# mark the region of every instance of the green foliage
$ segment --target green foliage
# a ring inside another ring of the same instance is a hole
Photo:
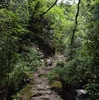
[[[25,53],[24,51],[23,56],[23,58],[22,58],[24,62],[25,66],[23,67],[28,66],[26,67],[30,70],[34,70],[33,71],[37,70],[38,66],[39,68],[41,64],[40,59],[40,55],[37,51],[36,49],[32,48],[30,48],[30,52],[29,53]],[[25,69],[26,68],[24,68],[24,69]]]
[[[61,3],[56,5],[46,13],[43,16],[42,14],[48,10],[48,8],[55,2],[52,0],[12,0],[8,1],[8,0],[6,4],[3,4],[2,0],[0,2],[3,5],[0,5],[0,89],[4,90],[4,88],[8,88],[9,87],[5,87],[7,83],[8,85],[6,86],[12,85],[15,90],[17,90],[20,88],[19,83],[20,85],[24,77],[28,78],[28,76],[23,72],[32,70],[34,71],[41,65],[40,62],[40,56],[38,52],[34,49],[29,47],[30,50],[27,50],[26,45],[19,42],[23,38],[19,38],[22,36],[25,37],[25,35],[30,35],[30,37],[34,36],[34,34],[40,37],[49,43],[53,48],[53,45],[56,49],[56,51],[60,51],[62,54],[64,50],[64,55],[66,56],[66,60],[60,61],[58,62],[57,67],[48,74],[48,79],[51,81],[55,79],[56,77],[62,79],[72,85],[76,87],[78,83],[79,84],[79,86],[81,82],[86,90],[87,90],[91,100],[98,100],[99,96],[99,84],[98,86],[99,80],[99,46],[99,28],[98,30],[99,24],[99,1],[97,0],[85,0],[81,1],[79,17],[78,18],[78,24],[75,36],[74,37],[74,42],[72,46],[72,48],[70,44],[71,40],[71,38],[75,25],[75,15],[77,4],[71,5],[68,3]],[[21,52],[21,54],[17,53],[19,48],[21,47],[26,49]],[[30,32],[31,30],[33,34],[31,36]],[[72,55],[72,59],[69,59],[71,55]],[[67,61],[66,65],[64,62],[67,60]],[[28,44],[27,42],[23,42]]]
[[[54,80],[59,80],[60,78],[59,73],[61,72],[61,68],[54,68],[53,70],[48,73],[48,78],[49,82],[52,82]]]
[[[28,53],[24,52],[20,57],[21,58],[16,65],[12,72],[11,74],[10,72],[10,78],[11,86],[14,86],[12,88],[16,90],[17,90],[21,89],[24,84],[26,84],[23,80],[27,79],[25,80],[30,79],[30,76],[27,74],[31,73],[30,74],[37,70],[38,66],[39,68],[41,64],[40,61],[40,56],[38,52],[33,48],[30,48],[30,52]]]
[[[62,68],[63,66],[64,68],[65,63],[61,60],[60,59],[57,63],[56,68],[55,68],[51,71],[48,73],[48,78],[49,82],[52,82],[54,80],[60,80],[60,78],[64,76],[61,76]]]
[[[54,6],[53,9],[52,9],[44,16],[46,17],[50,20],[51,24],[50,26],[53,30],[53,34],[50,34],[50,33],[46,35],[52,35],[51,38],[57,50],[62,52],[63,48],[64,50],[64,45],[61,44],[63,44],[63,40],[62,40],[64,36],[66,25],[67,24],[66,21],[64,12],[64,8],[62,8],[58,6]]]
[[[0,59],[1,57],[0,62],[0,87],[1,91],[0,95],[6,95],[6,93],[3,93],[4,88],[6,90],[7,90],[11,84],[11,82],[16,85],[14,88],[16,91],[18,87],[17,87],[19,83],[17,83],[21,80],[14,80],[18,77],[22,70],[22,67],[21,62],[19,65],[20,59],[20,54],[17,53],[17,51],[19,47],[18,43],[17,45],[17,41],[18,41],[20,36],[25,32],[27,32],[25,28],[25,24],[24,26],[22,20],[20,17],[18,12],[14,12],[9,9],[3,8],[1,9],[0,10],[0,31],[1,29],[0,36]],[[16,74],[14,74],[13,80],[11,77],[13,72],[16,72]],[[1,96],[0,98],[1,100]]]
[[[99,84],[96,83],[91,81],[90,79],[88,82],[89,83],[85,85],[85,89],[86,89],[88,94],[90,98],[90,100],[98,100],[99,96]]]
[[[17,53],[17,51],[19,47],[17,43],[17,42],[19,39],[20,35],[24,33],[25,31],[26,33],[25,25],[24,27],[22,22],[21,24],[21,20],[17,13],[14,12],[9,10],[10,9],[3,8],[1,9],[0,10],[0,31],[1,29],[0,36],[0,88],[1,92],[0,95],[0,99],[4,99],[2,98],[3,96],[6,97],[3,95],[7,95],[8,89],[10,85],[10,81],[13,81],[10,78],[11,73],[18,68],[16,68],[17,66],[15,65],[17,65],[20,58],[20,54]],[[2,90],[6,90],[7,92],[6,92]],[[13,82],[14,84],[14,81]]]
[[[35,18],[39,18],[42,13],[47,10],[47,5],[46,7],[47,3],[47,0],[41,0],[43,1],[39,0],[30,0],[29,2],[30,12],[31,10],[30,15]]]
[[[39,1],[41,0],[33,1],[31,0],[29,4],[30,10],[29,8],[30,12],[30,20],[32,31],[41,37],[47,39],[44,41],[47,41],[53,46],[57,48],[55,49],[61,52],[62,52],[64,48],[63,39],[63,38],[65,35],[66,26],[68,26],[66,22],[66,17],[64,13],[65,12],[64,8],[61,7],[56,5],[46,13],[42,16],[42,15],[53,3],[53,1],[49,0],[51,1],[47,0],[49,1],[45,0],[42,1],[44,2]]]
[[[60,75],[62,76],[61,78],[66,82],[67,82],[73,86],[76,87],[80,85],[80,87],[84,88],[88,91],[89,97],[90,100],[98,100],[99,96],[98,91],[99,93],[99,84],[98,86],[99,80],[99,67],[98,69],[99,61],[99,40],[98,42],[99,34],[98,36],[99,31],[98,29],[99,25],[99,21],[97,16],[99,11],[98,9],[99,5],[99,3],[98,1],[94,1],[90,0],[90,3],[86,1],[82,1],[80,13],[78,20],[78,27],[76,32],[74,41],[73,48],[69,48],[68,44],[65,52],[68,59],[69,55],[69,51],[72,51],[73,55],[73,58],[70,60],[67,59],[68,61],[66,65],[61,69],[61,71]],[[68,39],[67,37],[66,42],[69,43],[70,41],[69,37]]]
[[[1,64],[0,66],[2,66],[0,70],[0,74],[1,78],[3,76],[1,75],[8,76],[7,74],[8,74],[13,70],[14,66],[14,65],[16,62],[19,56],[16,52],[17,47],[16,46],[16,42],[18,38],[19,35],[22,34],[23,30],[24,32],[24,28],[20,25],[18,16],[11,11],[4,9],[0,9],[0,17],[1,15],[0,22],[0,28],[1,32],[0,39],[0,58],[3,58],[1,59],[0,60],[0,64]],[[4,79],[3,77],[2,79]]]

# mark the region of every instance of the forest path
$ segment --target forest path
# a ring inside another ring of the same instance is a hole
[[[23,90],[23,95],[22,93],[19,100],[64,100],[53,90],[52,90],[50,85],[49,84],[47,77],[48,72],[53,69],[56,65],[55,61],[51,66],[44,66],[46,67],[43,66],[41,67],[34,73],[30,83],[26,88],[27,89]]]

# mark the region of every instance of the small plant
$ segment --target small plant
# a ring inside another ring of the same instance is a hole
[[[90,96],[88,96],[90,100],[99,100],[99,84],[96,83],[91,81],[90,79],[88,84],[87,82],[87,84],[83,87],[87,90],[87,94]]]
[[[54,68],[53,70],[48,73],[48,78],[49,82],[52,82],[54,80],[60,80],[60,78],[61,68]]]

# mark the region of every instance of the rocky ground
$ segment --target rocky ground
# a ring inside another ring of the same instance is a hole
[[[43,67],[45,66],[40,67],[31,77],[31,79],[30,84],[29,84],[21,91],[19,96],[19,100],[64,100],[57,94],[59,93],[57,93],[52,89],[51,84],[50,86],[47,78],[47,73],[51,70],[56,66],[56,63],[52,63],[52,65],[50,61],[48,61],[48,64],[50,65]],[[60,87],[62,87],[61,85]]]

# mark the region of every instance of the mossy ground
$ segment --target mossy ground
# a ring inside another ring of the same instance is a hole
[[[20,99],[18,100],[31,100],[31,97],[35,95],[36,95],[38,94],[34,91],[33,91],[32,87],[34,86],[31,85],[27,85],[25,88],[20,91],[20,96],[19,97]]]

